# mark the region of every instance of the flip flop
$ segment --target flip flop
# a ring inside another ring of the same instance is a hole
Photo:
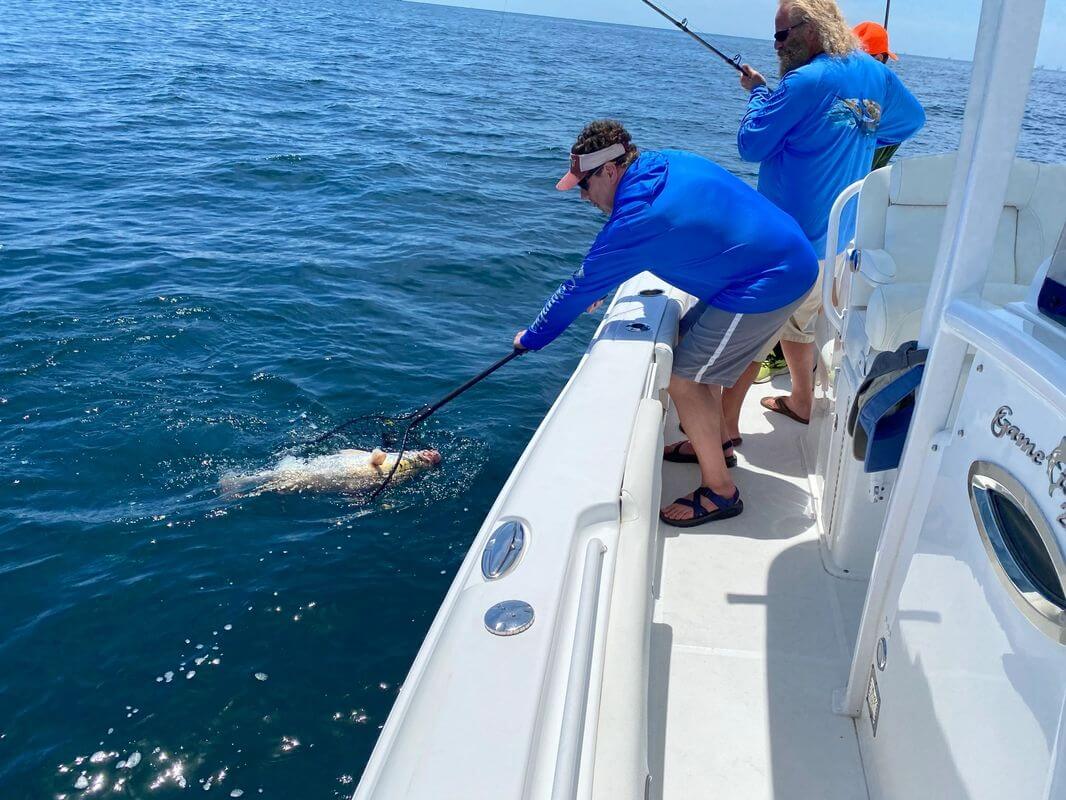
[[[805,425],[809,425],[809,419],[805,419],[799,416],[788,407],[785,401],[785,396],[775,396],[771,397],[765,397],[760,400],[761,407],[773,412],[779,413],[801,424]]]
[[[710,522],[734,517],[743,512],[744,505],[740,497],[739,489],[735,490],[731,498],[725,498],[707,487],[700,486],[692,494],[691,500],[686,497],[677,498],[673,503],[691,507],[694,515],[688,519],[669,519],[660,511],[660,520],[668,525],[681,528],[689,528]],[[718,507],[714,510],[708,510],[701,504],[701,497],[710,500]]]
[[[723,443],[723,450],[728,449],[729,446],[734,447],[738,447],[742,445],[743,441],[743,437],[738,437],[732,439],[727,442]],[[679,425],[679,429],[681,433],[685,433],[683,426]]]
[[[695,454],[681,453],[680,449],[689,440],[684,440],[670,445],[666,453],[663,457],[663,460],[673,463],[698,463],[698,459]],[[724,456],[727,468],[734,468],[737,464],[737,458],[734,454],[729,456]],[[730,441],[722,444],[723,451],[727,450],[733,445]]]

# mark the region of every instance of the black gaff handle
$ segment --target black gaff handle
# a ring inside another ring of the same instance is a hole
[[[515,348],[512,352],[431,405],[426,406],[416,412],[397,417],[386,415],[373,415],[353,418],[302,444],[309,447],[317,445],[356,423],[370,419],[391,420],[411,419],[410,423],[404,437],[406,443],[407,434],[414,425],[424,420],[437,410],[482,380],[513,359],[527,351]]]
[[[527,351],[523,349],[515,348],[511,353],[497,361],[486,369],[434,403],[425,407],[414,415],[411,423],[411,427],[423,421],[439,409],[481,381],[488,377],[504,365]]]
[[[396,460],[383,481],[361,505],[370,505],[384,490],[389,485],[401,462],[410,433],[416,426],[442,407],[478,383],[515,358],[528,351],[516,347],[513,351],[436,402],[426,407],[414,415],[404,432],[397,454]]]

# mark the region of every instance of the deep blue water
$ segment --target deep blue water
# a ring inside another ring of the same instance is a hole
[[[350,794],[438,603],[502,482],[585,346],[596,320],[587,316],[547,351],[520,359],[440,413],[426,432],[446,453],[443,469],[362,514],[344,497],[303,495],[225,500],[216,489],[222,472],[267,467],[299,442],[355,414],[404,409],[432,399],[502,355],[559,279],[574,268],[601,221],[594,210],[552,190],[573,137],[587,119],[610,114],[624,120],[641,146],[693,148],[754,181],[754,166],[738,163],[733,136],[745,101],[733,75],[678,33],[375,0],[291,3],[199,0],[73,4],[0,2],[7,29],[0,65],[0,562],[0,797],[9,798],[104,796],[163,797],[204,787],[210,796],[329,798]],[[956,144],[967,79],[963,63],[907,57],[897,67],[928,108],[930,124],[904,152],[937,152]],[[1066,101],[1062,74],[1037,73],[1021,153],[1044,161],[1066,159],[1057,132]],[[722,39],[769,75],[775,71],[769,43]]]

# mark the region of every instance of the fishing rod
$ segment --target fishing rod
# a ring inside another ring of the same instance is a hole
[[[887,32],[888,29],[890,8],[891,0],[886,0],[885,14],[884,27]]]
[[[641,0],[647,5],[664,17],[681,30],[693,38],[739,72],[745,75],[745,71],[741,65],[741,58],[739,54],[730,57],[693,31],[687,25],[687,18],[678,20],[649,0]]]

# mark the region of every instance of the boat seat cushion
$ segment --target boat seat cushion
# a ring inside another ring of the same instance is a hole
[[[910,206],[946,206],[949,200],[955,164],[955,152],[940,155],[903,159],[893,163],[889,175],[888,199],[891,204]],[[1033,195],[1033,187],[1038,178],[1041,166],[1033,162],[1016,159],[1010,172],[1004,206],[1022,207],[1030,203]]]
[[[894,281],[921,283],[930,279],[935,264],[952,183],[955,154],[946,154],[900,160],[869,175],[859,195],[855,246],[861,250],[884,251],[892,260],[896,269]],[[1029,284],[1039,266],[1051,254],[1057,234],[1066,219],[1066,165],[1037,163],[1016,159],[1011,168],[1003,209],[992,245],[992,264],[988,281],[1002,283]],[[860,305],[866,298],[861,294],[856,298]]]
[[[920,282],[929,280],[934,270],[947,208],[939,206],[892,205],[885,212],[885,249],[895,264],[894,280],[898,282]],[[1009,283],[1015,282],[1015,257],[1018,210],[1012,207],[1003,207],[993,244],[989,281]]]
[[[870,296],[866,313],[866,333],[870,349],[881,351],[892,351],[905,341],[918,338],[922,314],[929,291],[929,283],[904,282],[884,285],[874,289]],[[1000,305],[1023,300],[1027,291],[1027,286],[1011,283],[990,282],[986,286],[983,295],[987,301]]]

